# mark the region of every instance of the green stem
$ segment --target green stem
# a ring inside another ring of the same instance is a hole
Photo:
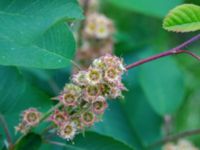
[[[41,118],[39,123],[40,123],[50,116],[51,113],[54,112],[55,109],[57,109],[63,105],[62,103],[59,103],[57,104],[46,112]]]

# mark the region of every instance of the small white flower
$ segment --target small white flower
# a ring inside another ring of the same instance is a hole
[[[102,96],[98,96],[92,104],[92,108],[94,113],[98,114],[102,114],[105,110],[107,107],[108,106],[104,97]]]
[[[86,76],[87,72],[85,71],[79,71],[77,74],[73,75],[72,80],[75,84],[82,86],[87,85],[88,84],[86,78]]]
[[[112,22],[106,17],[102,15],[95,13],[88,15],[86,20],[86,24],[84,30],[84,34],[87,35],[85,36],[90,38],[105,39],[111,37],[113,33],[113,27],[114,29]]]
[[[58,133],[58,135],[64,139],[68,140],[68,141],[73,139],[75,137],[77,129],[76,130],[76,125],[72,122],[68,122],[64,124],[59,128]]]
[[[87,81],[90,85],[94,85],[100,83],[102,79],[102,71],[98,69],[92,68],[90,68],[87,73],[86,76]]]
[[[22,123],[23,121],[26,125],[30,126],[34,126],[38,124],[40,120],[41,114],[37,109],[33,108],[30,108],[26,110],[22,113]]]

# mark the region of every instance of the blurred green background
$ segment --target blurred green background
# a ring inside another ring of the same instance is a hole
[[[124,100],[114,100],[110,101],[109,108],[104,116],[103,121],[96,124],[84,137],[80,135],[75,139],[74,144],[66,143],[66,147],[62,147],[43,144],[39,150],[61,150],[65,149],[96,150],[133,149],[140,150],[144,149],[149,145],[159,140],[165,136],[164,120],[165,116],[171,116],[171,123],[170,134],[198,128],[200,127],[200,73],[199,69],[200,63],[196,60],[189,56],[183,54],[160,59],[150,63],[142,65],[127,72],[123,78],[125,84],[129,91],[124,93]],[[123,0],[101,0],[101,11],[114,21],[117,31],[114,37],[115,41],[115,54],[123,58],[126,64],[128,64],[174,47],[198,33],[172,33],[165,31],[162,27],[162,20],[169,10],[182,3],[191,3],[200,5],[200,0]],[[37,63],[32,66],[28,64],[18,63],[21,58],[17,58],[16,64],[11,63],[12,67],[0,57],[0,61],[2,65],[0,69],[0,113],[3,114],[15,139],[19,136],[14,134],[14,127],[19,121],[19,115],[22,110],[31,107],[36,107],[43,112],[52,106],[52,102],[50,98],[57,95],[64,85],[70,79],[72,64],[60,66],[61,69],[52,69],[59,68],[59,63],[51,67],[50,63],[54,64],[54,59],[46,59],[49,56],[45,54],[38,62],[44,57],[47,64],[39,68]],[[48,32],[45,28],[45,33],[30,41],[39,47],[46,48],[50,51],[64,49],[60,54],[72,59],[75,52],[75,44],[71,34],[70,29],[63,29],[66,25],[61,22],[57,23],[50,22],[53,13],[57,12],[56,7],[60,5],[59,9],[64,9],[64,2],[54,6],[51,0],[39,1],[37,7],[48,5],[44,8],[49,9],[44,16],[38,19],[49,18]],[[0,5],[0,24],[0,31],[13,38],[17,44],[22,43],[25,49],[20,55],[25,55],[26,51],[29,53],[34,51],[35,49],[28,51],[29,39],[31,32],[35,32],[37,26],[26,30],[28,36],[18,35],[13,28],[20,31],[20,20],[10,18],[11,22],[6,14],[18,12],[27,15],[33,13],[20,9],[26,6],[30,2],[34,2],[34,0],[25,2],[22,0],[17,0],[17,3],[6,0],[1,0]],[[0,33],[0,53],[3,57],[4,52],[12,49],[5,43]],[[192,45],[185,48],[199,54],[199,41]],[[187,137],[197,146],[200,147],[200,136]],[[4,133],[0,127],[0,148],[3,147],[3,142]],[[11,27],[6,27],[5,20],[6,16],[11,23],[17,22]],[[35,15],[45,14],[40,9],[35,6],[33,11],[38,11]],[[68,17],[68,21],[79,18],[77,14],[72,12],[73,17]],[[61,13],[68,13],[68,9],[59,12],[55,15],[62,16]],[[46,27],[47,20],[40,28]],[[31,25],[37,25],[29,20]],[[31,68],[35,66],[40,69]],[[34,61],[35,58],[28,58]],[[5,31],[12,29],[8,33]],[[155,148],[160,149],[161,147]]]

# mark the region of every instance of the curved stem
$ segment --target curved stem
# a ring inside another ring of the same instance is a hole
[[[197,59],[200,60],[200,57],[193,53],[189,51],[185,50],[181,50],[181,49],[190,44],[200,39],[200,34],[197,35],[181,44],[178,46],[169,50],[156,55],[152,56],[148,58],[144,59],[141,60],[131,64],[127,66],[126,67],[127,70],[131,69],[138,66],[151,61],[162,58],[163,57],[172,55],[177,54],[184,53],[188,54]]]
[[[194,130],[186,131],[181,133],[175,134],[177,135],[168,136],[165,138],[152,144],[149,146],[148,147],[149,150],[152,149],[154,149],[159,146],[169,142],[174,141],[178,139],[183,138],[189,136],[200,134],[200,129],[196,129]]]
[[[2,125],[4,132],[5,130],[5,136],[6,134],[7,141],[9,144],[9,149],[12,149],[13,145],[11,136],[6,122],[3,116],[3,115],[0,114],[0,124]]]
[[[84,29],[86,21],[86,19],[85,19],[81,22],[80,27],[78,33],[78,42],[77,42],[79,47],[80,45],[81,47],[83,35],[82,31],[83,32],[82,30]],[[84,15],[86,16],[87,15],[90,2],[90,0],[84,0],[83,7]]]
[[[184,50],[180,50],[176,53],[178,54],[179,53],[185,53],[190,55],[200,61],[200,56],[199,56],[194,53],[190,51]]]

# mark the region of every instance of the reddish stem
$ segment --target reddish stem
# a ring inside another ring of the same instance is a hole
[[[188,54],[197,59],[200,60],[200,57],[193,53],[189,51],[185,50],[180,50],[183,48],[190,44],[191,44],[196,41],[200,39],[200,34],[197,35],[181,44],[178,46],[169,50],[156,55],[150,57],[145,59],[140,60],[127,66],[126,67],[127,71],[128,70],[143,64],[149,62],[163,57],[172,55],[177,54],[183,53]]]
[[[174,135],[168,136],[165,138],[150,145],[149,145],[147,149],[150,150],[152,150],[159,146],[169,142],[175,141],[175,140],[183,138],[194,135],[199,135],[200,133],[200,129],[196,129],[188,131],[187,131],[180,133]]]
[[[3,116],[3,115],[0,114],[0,124],[2,125],[4,132],[5,130],[5,136],[6,134],[7,141],[9,144],[9,150],[10,150],[14,147],[13,146],[11,135],[8,128],[7,124]]]

